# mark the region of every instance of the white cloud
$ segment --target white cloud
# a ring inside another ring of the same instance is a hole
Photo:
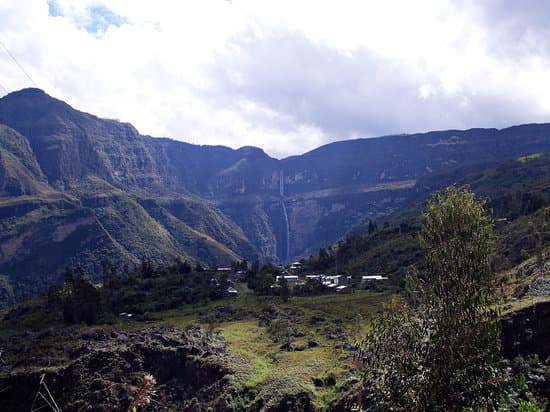
[[[133,123],[142,133],[175,138],[199,144],[256,145],[276,156],[297,154],[333,140],[355,137],[428,130],[438,128],[499,127],[515,123],[547,120],[550,110],[550,38],[546,23],[550,13],[547,7],[503,2],[405,1],[370,2],[346,0],[332,1],[189,0],[184,2],[127,0],[19,0],[0,0],[0,40],[4,42],[41,88],[81,110]],[[12,91],[31,85],[4,51],[0,49],[0,85]]]

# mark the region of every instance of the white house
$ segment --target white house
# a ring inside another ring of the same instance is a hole
[[[297,283],[299,279],[297,275],[286,275],[282,276],[278,275],[280,276],[276,276],[276,282],[279,283],[280,283],[283,278],[289,283]]]
[[[338,286],[342,278],[342,275],[334,275],[332,276],[325,276],[322,283],[323,283],[323,285],[331,287],[329,286],[333,285]]]
[[[361,281],[362,283],[366,283],[370,282],[375,281],[387,280],[389,278],[379,275],[371,275],[367,276],[362,276]]]

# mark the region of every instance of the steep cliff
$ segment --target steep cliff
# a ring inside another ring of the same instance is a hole
[[[332,143],[302,155],[279,160],[270,157],[259,148],[245,147],[235,150],[221,146],[199,146],[167,139],[141,136],[132,125],[97,117],[77,110],[37,89],[26,89],[0,98],[0,131],[0,226],[4,229],[0,236],[0,244],[4,245],[0,272],[8,275],[16,290],[40,278],[57,279],[67,263],[81,264],[94,276],[98,275],[95,260],[105,258],[114,262],[134,264],[143,259],[165,264],[177,257],[210,264],[227,264],[234,259],[285,261],[309,254],[343,236],[352,226],[383,217],[408,204],[419,195],[416,181],[426,175],[449,168],[518,157],[550,149],[550,124],[524,125],[501,130],[489,129],[455,130]],[[58,231],[57,227],[72,228]]]

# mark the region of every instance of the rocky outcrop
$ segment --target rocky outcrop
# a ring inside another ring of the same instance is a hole
[[[513,294],[515,297],[532,296],[550,296],[550,278],[536,277],[538,278],[533,279],[527,283],[520,286],[515,290]]]
[[[521,385],[512,389],[522,392],[523,397],[533,401],[547,403],[545,410],[549,410],[550,406],[548,402],[550,398],[550,301],[535,304],[505,316],[502,320],[501,351],[509,367],[510,372],[514,380],[523,381],[526,386],[521,389]]]
[[[533,355],[537,354],[540,359],[544,360],[550,356],[550,302],[541,302],[512,313],[504,317],[502,321],[502,339],[501,350],[504,357],[511,359],[517,356]]]
[[[43,404],[41,397],[35,398],[41,377],[44,373],[44,381],[60,408],[65,411],[89,410],[100,411],[126,411],[130,403],[134,398],[145,374],[151,374],[156,381],[151,410],[161,411],[174,410],[191,410],[192,404],[199,404],[204,408],[215,405],[228,387],[231,357],[222,339],[208,336],[199,329],[191,327],[184,330],[166,326],[157,326],[149,329],[135,330],[116,330],[100,328],[83,331],[76,329],[47,330],[39,333],[28,332],[18,337],[13,337],[8,341],[1,341],[4,363],[0,365],[0,382],[2,407],[13,412],[30,410],[33,402],[35,408]],[[53,354],[60,356],[59,350],[64,346],[66,355],[56,358]]]

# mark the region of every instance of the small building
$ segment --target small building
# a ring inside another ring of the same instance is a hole
[[[334,275],[330,276],[325,276],[322,282],[324,284],[323,285],[331,287],[330,286],[332,285],[337,286],[339,285],[342,278],[342,275]]]
[[[379,275],[371,275],[367,276],[362,276],[361,278],[361,282],[363,283],[367,283],[371,282],[387,280],[389,278]]]
[[[238,294],[238,292],[234,287],[230,286],[227,289],[227,295],[230,296],[237,296]]]
[[[276,276],[276,282],[279,283],[284,279],[289,283],[297,283],[299,279],[297,275],[283,275],[285,276],[280,275],[278,276]]]
[[[245,281],[247,276],[247,272],[245,271],[239,271],[233,276],[236,281],[241,281],[239,282]]]
[[[322,275],[314,274],[309,274],[311,275],[306,275],[306,281],[310,283],[321,283],[322,277]]]
[[[294,262],[290,265],[289,270],[294,273],[299,271],[303,268],[303,264],[300,262]]]

